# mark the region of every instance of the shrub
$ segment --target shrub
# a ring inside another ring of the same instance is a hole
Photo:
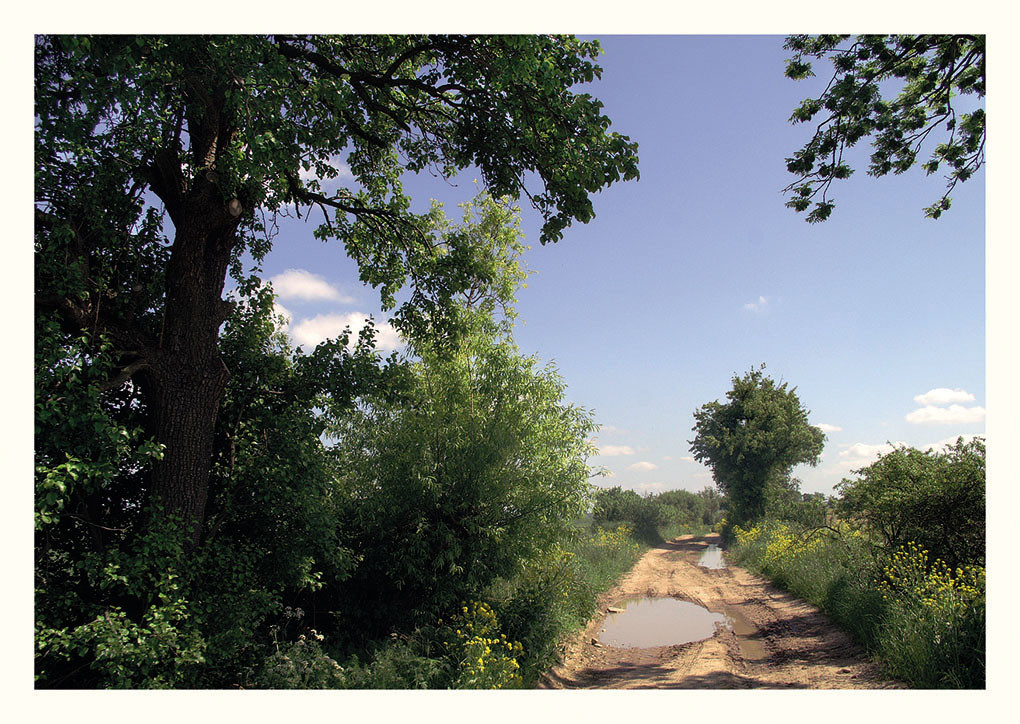
[[[856,522],[882,543],[890,554],[901,546],[913,541],[954,568],[966,564],[983,564],[985,547],[985,445],[980,437],[966,443],[961,438],[945,452],[900,447],[881,457],[873,464],[855,471],[856,478],[843,480],[837,487],[841,494],[837,509],[843,516]]]

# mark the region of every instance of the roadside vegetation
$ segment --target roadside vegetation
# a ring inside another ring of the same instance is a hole
[[[588,622],[599,597],[655,541],[718,516],[721,497],[713,491],[644,497],[591,486],[592,413],[563,401],[565,385],[553,367],[520,354],[513,340],[515,293],[525,278],[517,208],[483,193],[466,206],[460,225],[433,210],[434,237],[452,254],[469,257],[488,282],[451,299],[459,333],[447,339],[417,338],[406,358],[382,360],[373,350],[370,326],[356,341],[341,338],[304,355],[279,330],[270,290],[255,285],[242,292],[220,341],[233,374],[223,398],[212,473],[216,483],[209,509],[209,532],[181,567],[182,539],[174,528],[144,526],[149,512],[140,504],[120,510],[119,526],[99,536],[70,492],[110,496],[122,473],[113,462],[102,470],[66,456],[75,442],[56,434],[38,441],[36,684],[40,687],[156,688],[203,687],[284,688],[511,688],[531,686],[555,661],[564,637]],[[108,417],[107,400],[84,387],[75,417],[63,417],[51,409],[70,376],[98,373],[81,359],[69,358],[52,333],[38,341],[38,426],[67,430],[69,420],[94,425],[112,440],[111,460],[131,452],[133,408],[120,408],[123,420]],[[321,389],[338,372],[352,377],[346,388]],[[79,469],[91,470],[84,488],[69,487]],[[74,545],[91,534],[94,546]],[[126,471],[137,476],[145,461]]]
[[[887,675],[918,688],[983,688],[985,680],[984,443],[980,438],[965,442],[961,439],[942,453],[899,447],[843,481],[822,521],[816,517],[821,510],[810,501],[767,510],[761,519],[727,528],[730,556],[738,563],[765,576],[792,593],[818,606],[866,647],[884,665]]]
[[[599,43],[566,36],[36,36],[35,40],[34,307],[34,670],[36,688],[514,688],[531,686],[555,661],[564,637],[590,620],[598,598],[650,546],[684,532],[725,531],[742,561],[837,610],[888,660],[891,673],[922,685],[972,686],[983,680],[983,624],[983,447],[960,447],[946,459],[904,450],[846,482],[838,505],[799,492],[789,469],[818,459],[824,438],[792,392],[757,370],[735,381],[731,402],[699,410],[695,456],[713,467],[718,487],[645,496],[591,485],[595,415],[569,402],[556,366],[522,354],[513,339],[516,293],[527,277],[516,199],[527,197],[541,216],[540,244],[557,242],[571,225],[594,218],[593,194],[638,176],[637,144],[614,130],[595,96],[572,90],[599,77]],[[291,216],[315,220],[312,233],[349,256],[404,343],[400,354],[381,355],[372,322],[302,350],[289,338],[262,266],[278,239],[279,220]],[[438,204],[414,204],[402,187],[405,173],[428,172],[447,181],[470,168],[485,186],[455,221]],[[956,166],[961,181],[983,157]],[[816,174],[809,162],[800,172],[810,187]],[[966,138],[984,138],[980,123]],[[811,188],[793,206],[807,207]]]

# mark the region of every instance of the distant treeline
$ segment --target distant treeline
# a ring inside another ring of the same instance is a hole
[[[615,487],[597,490],[592,513],[594,522],[605,525],[617,522],[632,523],[637,536],[646,541],[655,542],[678,527],[693,528],[712,528],[725,516],[726,498],[713,487],[708,486],[696,493],[685,490],[675,490],[644,496],[634,491]]]

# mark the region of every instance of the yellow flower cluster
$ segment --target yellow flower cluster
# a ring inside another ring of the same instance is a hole
[[[821,544],[821,539],[815,538],[805,541],[785,524],[780,523],[763,526],[755,526],[748,530],[744,530],[739,526],[733,526],[739,544],[748,545],[759,543],[764,545],[764,551],[761,556],[761,565],[766,568],[779,563],[784,560],[814,552]]]
[[[971,605],[983,605],[985,592],[985,569],[980,566],[965,566],[952,569],[938,558],[929,564],[929,552],[911,541],[895,553],[888,565],[883,568],[883,576],[875,583],[887,601],[893,597],[920,602],[924,606],[949,614],[954,613]]]
[[[632,535],[633,531],[633,527],[626,524],[619,524],[616,529],[611,531],[600,528],[595,535],[594,540],[599,546],[614,547],[628,545],[633,543]]]
[[[755,526],[748,530],[745,530],[738,525],[735,525],[733,529],[740,544],[748,544],[757,541],[761,536],[764,529],[760,526]]]
[[[473,688],[496,689],[520,685],[519,665],[516,659],[523,653],[522,644],[508,640],[505,634],[499,633],[497,617],[489,605],[483,602],[472,601],[468,603],[463,603],[458,613],[454,615],[448,628],[453,632],[446,640],[446,646],[460,662],[455,684],[455,688]]]

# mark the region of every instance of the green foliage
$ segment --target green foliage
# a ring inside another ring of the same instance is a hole
[[[447,654],[456,664],[451,687],[458,689],[486,689],[519,688],[521,683],[517,658],[523,653],[520,642],[510,640],[500,630],[496,615],[488,603],[473,601],[464,604],[445,626],[444,644]]]
[[[745,530],[737,526],[730,555],[741,564],[764,575],[796,595],[816,605],[869,649],[885,666],[886,674],[919,688],[983,688],[985,677],[985,572],[982,566],[965,566],[953,570],[912,542],[890,554],[879,554],[862,531],[843,524],[836,529],[806,531],[796,526],[769,521]]]
[[[615,486],[611,488],[596,488],[592,514],[594,522],[603,525],[626,523],[632,526],[637,537],[648,544],[655,544],[679,534],[681,530],[688,530],[713,525],[721,513],[722,498],[715,489],[707,488],[696,494],[685,490],[676,490],[643,497],[633,491]]]
[[[587,437],[593,427],[589,412],[562,403],[563,384],[552,368],[541,369],[533,358],[522,358],[509,342],[485,336],[468,338],[451,357],[430,357],[415,366],[409,402],[398,406],[379,402],[366,407],[329,431],[339,440],[335,451],[340,480],[348,495],[346,536],[350,547],[363,556],[348,585],[347,608],[356,608],[380,622],[410,621],[424,614],[435,615],[462,599],[471,598],[497,576],[512,576],[522,562],[538,554],[559,538],[570,521],[582,511],[588,495],[586,456],[590,451]]]
[[[637,177],[636,144],[612,131],[598,101],[573,89],[599,76],[597,44],[563,36],[38,36],[35,41],[36,375],[36,649],[37,686],[228,686],[252,677],[269,686],[334,686],[336,669],[308,627],[269,641],[287,602],[311,601],[309,626],[329,633],[330,645],[365,639],[332,603],[368,604],[394,580],[430,589],[411,617],[464,597],[549,547],[586,498],[588,413],[561,404],[563,384],[553,370],[519,356],[507,338],[514,291],[524,276],[515,212],[506,202],[480,197],[463,227],[452,227],[437,208],[416,215],[401,187],[402,172],[427,170],[446,178],[473,164],[496,197],[527,193],[544,218],[541,242],[556,241],[571,223],[592,218],[591,193],[615,181]],[[260,285],[258,265],[272,246],[275,214],[322,212],[316,236],[340,241],[420,356],[415,367],[375,354],[372,329],[327,341],[308,354],[291,349],[275,326],[271,294]],[[432,652],[390,648],[371,675],[386,681],[434,682]],[[216,377],[224,383],[194,407],[161,396],[168,374],[189,371],[182,390]],[[169,479],[187,500],[201,500],[197,521],[182,528],[179,510],[157,504],[156,479]],[[170,446],[164,422],[171,418],[208,420],[208,434],[194,428]],[[369,608],[378,629],[407,619]],[[220,300],[228,270],[239,290],[231,303]],[[346,445],[375,439],[377,459]],[[197,470],[172,467],[191,452],[201,459]],[[342,162],[354,179],[334,191]],[[364,668],[354,666],[345,682],[357,686]],[[342,435],[334,451],[325,442],[329,433]],[[412,562],[412,568],[386,568],[393,560]]]
[[[514,209],[481,195],[466,212],[463,224],[453,230],[438,221],[444,243],[470,254],[483,250],[489,284],[459,295],[457,316],[464,334],[454,345],[422,339],[413,341],[419,359],[409,367],[406,385],[399,397],[366,396],[357,410],[331,420],[327,432],[336,442],[333,449],[345,546],[358,553],[359,563],[343,586],[323,591],[333,609],[343,612],[345,622],[366,638],[428,625],[464,600],[481,600],[482,593],[497,580],[510,580],[554,547],[589,502],[588,438],[594,426],[589,412],[563,402],[564,384],[552,366],[541,367],[535,358],[521,356],[512,340],[513,298],[525,275],[518,261],[521,248]]]
[[[942,126],[946,140],[936,144],[928,160],[921,165],[930,176],[944,166],[948,169],[946,193],[924,212],[927,217],[938,218],[950,205],[950,194],[958,182],[967,181],[984,163],[985,113],[983,107],[957,115],[960,94],[985,98],[985,37],[981,35],[793,35],[786,39],[785,47],[794,53],[786,68],[786,76],[797,81],[813,75],[811,59],[829,58],[833,65],[833,76],[820,96],[806,99],[791,115],[792,123],[818,121],[812,138],[786,162],[788,170],[799,178],[784,190],[793,194],[786,205],[800,212],[815,204],[806,218],[810,223],[827,220],[835,204],[826,196],[833,180],[848,178],[854,171],[844,160],[845,152],[863,138],[873,138],[869,175],[901,174],[913,166],[930,135]],[[890,99],[887,86],[891,82],[898,82],[898,93]]]
[[[826,525],[830,517],[830,507],[823,493],[806,494],[800,492],[800,481],[794,478],[769,484],[766,488],[765,516],[773,520],[793,522],[808,528]]]
[[[855,471],[855,478],[845,479],[836,486],[841,495],[837,509],[844,516],[860,525],[889,551],[913,541],[954,567],[966,563],[983,564],[985,552],[985,446],[982,437],[967,442],[960,438],[945,451],[921,450],[901,446],[886,454],[870,465]]]
[[[280,628],[274,625],[272,632],[274,639],[274,651],[262,661],[249,686],[255,688],[284,689],[334,689],[347,688],[348,678],[343,667],[323,650],[324,635],[311,628],[307,634],[300,634],[296,641],[278,641],[276,637]],[[299,619],[303,617],[303,610],[288,607],[284,613],[286,619]]]
[[[598,99],[572,90],[599,77],[598,44],[566,36],[273,36],[39,36],[36,42],[37,198],[65,250],[71,248],[90,282],[90,307],[104,288],[118,293],[115,314],[108,324],[120,328],[141,320],[137,312],[158,306],[167,249],[151,244],[160,237],[157,212],[146,208],[141,190],[152,189],[180,230],[185,198],[209,181],[222,204],[234,198],[241,204],[240,237],[231,252],[234,277],[239,276],[242,252],[261,260],[272,244],[258,209],[272,215],[295,203],[298,214],[321,210],[325,217],[315,232],[319,238],[339,240],[358,264],[365,282],[379,288],[386,308],[396,305],[396,293],[413,277],[416,298],[402,305],[398,317],[415,328],[425,324],[421,301],[440,299],[454,280],[428,241],[428,215],[414,215],[401,185],[401,173],[429,170],[447,178],[473,164],[494,196],[524,194],[525,176],[532,173],[542,186],[527,193],[544,219],[541,242],[556,241],[574,220],[588,222],[594,215],[589,195],[616,181],[637,178],[636,143],[613,131]],[[335,191],[341,161],[351,169],[354,182]],[[156,223],[140,233],[135,222],[152,212]],[[78,217],[88,218],[89,234],[81,234]],[[144,252],[124,265],[116,261],[137,251]],[[139,284],[146,294],[124,294]],[[97,267],[92,262],[106,254],[108,263]]]
[[[733,376],[733,388],[727,393],[728,403],[709,402],[695,412],[695,440],[689,441],[695,458],[711,467],[716,483],[730,501],[730,522],[738,524],[760,518],[765,512],[768,487],[785,485],[794,465],[802,463],[816,464],[825,440],[823,432],[807,423],[808,411],[802,407],[794,389],[787,389],[787,383],[777,383],[766,375],[763,366],[740,377]]]
[[[518,658],[523,686],[534,686],[540,676],[556,663],[565,637],[586,625],[595,612],[598,597],[630,569],[647,548],[646,544],[635,537],[633,527],[621,524],[612,529],[598,526],[577,529],[559,545],[540,557],[527,562],[519,573],[510,580],[497,580],[487,591],[507,637],[521,642],[523,651]]]

